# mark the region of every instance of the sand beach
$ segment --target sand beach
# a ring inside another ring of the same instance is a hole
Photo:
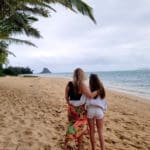
[[[28,77],[8,77],[10,76],[0,78],[0,150],[62,150],[63,148],[64,138],[67,125],[67,106],[64,97],[64,90],[67,83],[69,79],[61,78],[50,78],[34,77],[36,78]],[[150,150],[150,101],[124,93],[107,90],[108,111],[106,112],[105,121],[104,132],[105,140],[106,150]],[[83,150],[91,150],[89,136],[87,135],[84,137]],[[97,150],[99,145],[98,140],[96,142],[97,146]],[[97,139],[99,137],[96,135]]]

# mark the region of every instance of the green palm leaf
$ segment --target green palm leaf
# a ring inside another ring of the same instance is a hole
[[[56,11],[53,7],[49,6],[52,4],[56,4],[57,3],[62,5],[77,13],[78,12],[89,17],[95,24],[97,22],[96,21],[93,15],[93,11],[91,7],[83,1],[81,0],[0,0],[0,39],[4,40],[4,42],[8,44],[6,48],[2,47],[4,43],[0,40],[0,49],[3,49],[8,55],[9,51],[7,49],[9,45],[10,44],[14,43],[19,44],[26,44],[31,46],[35,46],[34,44],[29,41],[12,38],[11,39],[12,35],[17,34],[24,34],[27,36],[31,36],[35,38],[41,38],[40,32],[35,28],[31,25],[39,20],[34,16],[39,15],[43,17],[47,17],[50,15],[50,11]]]
[[[3,40],[6,41],[10,44],[14,43],[19,44],[25,44],[31,46],[37,47],[35,44],[27,40],[22,40],[14,38],[8,38]]]

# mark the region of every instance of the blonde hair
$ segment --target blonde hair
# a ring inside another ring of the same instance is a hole
[[[79,88],[82,83],[86,78],[84,71],[80,68],[76,68],[74,71],[73,78],[73,82],[76,90],[74,90],[78,93],[79,92]]]

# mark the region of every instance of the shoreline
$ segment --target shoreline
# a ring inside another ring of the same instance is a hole
[[[143,100],[150,100],[149,96],[150,97],[148,94],[146,94],[148,95],[144,94],[139,93],[141,92],[135,91],[130,91],[130,89],[120,88],[116,86],[107,85],[103,85],[106,87],[106,90],[111,90],[109,91],[117,92],[130,95],[131,96],[135,96],[137,98],[141,98]],[[58,78],[62,79],[60,78],[65,79],[72,80],[72,78],[68,76],[69,77],[58,75],[59,76],[55,75],[51,74],[52,75],[44,76],[39,76],[38,75],[39,74],[36,74],[35,73],[35,77],[37,75],[38,76],[38,77],[45,78]]]
[[[115,92],[122,94],[126,94],[133,97],[146,101],[150,101],[150,100],[149,96],[147,96],[134,92],[130,92],[123,89],[119,89],[114,87],[115,88],[109,87],[105,88],[110,91]]]
[[[139,93],[126,91],[126,90],[113,87],[105,86],[104,84],[106,91],[111,91],[109,92],[120,94],[124,96],[132,97],[141,101],[141,100],[144,101],[149,101],[150,103],[150,98],[147,96],[140,95]],[[43,78],[47,79],[51,78],[52,79],[63,79],[67,81],[72,80],[72,79],[71,77],[59,76],[51,75],[53,76],[44,76],[32,75],[34,76],[30,75],[24,76],[20,75],[22,76],[12,76],[0,77],[0,79],[3,78],[8,78],[6,77],[11,78],[20,78],[18,77],[25,78],[33,78],[31,77],[35,78],[39,78],[43,79],[41,78],[45,79]],[[88,85],[88,82],[87,83]]]
[[[147,96],[139,93],[135,91],[136,92],[130,92],[127,88],[127,90],[115,87],[112,87],[108,85],[109,86],[104,85],[106,90],[108,91],[117,92],[119,94],[126,95],[137,98],[138,99],[140,99],[146,101],[150,101],[150,99],[148,95]],[[30,76],[26,75],[25,76],[23,75],[15,76],[13,77],[15,78],[20,77],[25,78],[29,78],[27,77],[32,78],[32,77],[35,78],[41,78],[50,79],[48,78],[54,79],[52,78],[58,79],[56,78],[61,79],[68,80],[68,81],[73,79],[70,77],[61,76],[57,75],[59,76],[54,75],[46,76],[39,76],[38,74],[34,74],[32,75],[28,75]],[[6,76],[6,77],[10,77],[10,78],[14,76]],[[0,77],[1,78],[6,78],[4,77]],[[88,80],[87,83],[88,85]]]
[[[35,78],[19,77],[2,77],[0,80],[0,149],[28,149],[32,150],[43,149],[50,149],[61,150],[64,143],[65,132],[67,127],[67,105],[64,98],[64,90],[67,83],[69,79],[63,78],[59,78],[39,77]],[[116,150],[124,150],[128,149],[133,150],[150,150],[149,142],[150,144],[150,112],[149,114],[150,106],[150,101],[146,100],[142,100],[142,98],[138,97],[132,96],[128,94],[113,91],[108,89],[106,92],[106,99],[108,103],[108,109],[105,116],[104,134],[105,140],[106,149],[109,150],[115,149]],[[90,136],[86,135],[83,142],[84,148],[83,150],[91,150],[89,137]],[[98,136],[96,133],[96,148],[98,148]]]

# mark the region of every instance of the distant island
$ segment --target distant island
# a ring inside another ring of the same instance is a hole
[[[42,72],[39,73],[43,74],[52,73],[49,69],[45,67],[46,68],[43,68]]]

